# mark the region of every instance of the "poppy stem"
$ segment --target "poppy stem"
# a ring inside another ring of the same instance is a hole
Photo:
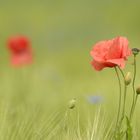
[[[127,87],[125,84],[124,93],[124,99],[123,104],[122,117],[122,121],[125,115],[125,111],[126,99]]]
[[[120,126],[124,118],[125,112],[126,98],[127,89],[127,85],[125,83],[125,76],[123,72],[120,68],[121,67],[118,67],[122,75],[124,82],[124,95],[123,102],[122,111],[122,115],[120,123]]]
[[[115,129],[116,130],[118,126],[117,127],[119,120],[121,108],[121,104],[122,100],[121,102],[122,98],[121,95],[122,97],[122,93],[121,80],[116,66],[115,69],[115,70],[118,81],[119,87],[119,101],[118,108],[117,117]]]
[[[130,122],[132,120],[134,112],[136,105],[138,97],[138,93],[135,98],[135,100],[134,104],[131,114]]]
[[[135,103],[137,99],[137,96],[135,90],[135,86],[136,72],[136,55],[134,55],[134,73],[132,85],[133,91],[133,99],[130,113],[130,121],[132,118],[133,111],[135,107],[135,105],[137,103]]]

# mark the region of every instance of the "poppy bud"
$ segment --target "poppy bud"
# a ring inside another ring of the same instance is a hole
[[[132,48],[132,51],[133,55],[137,55],[140,51],[140,49],[136,48]]]
[[[71,109],[75,108],[76,101],[77,100],[74,99],[70,100],[68,105],[69,109]]]
[[[139,96],[140,92],[140,87],[139,85],[136,89],[136,92]]]
[[[125,85],[129,85],[131,82],[131,72],[127,72],[127,73],[125,77]]]

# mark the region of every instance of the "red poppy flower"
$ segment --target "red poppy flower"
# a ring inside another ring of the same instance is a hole
[[[128,42],[127,38],[123,37],[117,37],[113,39],[112,40],[102,41],[96,44],[95,45],[90,53],[93,58],[93,61],[91,63],[95,70],[99,71],[103,69],[104,68],[108,67],[112,67],[119,66],[120,68],[124,68],[125,66],[125,61],[127,60],[128,56],[130,56],[132,54],[131,49],[130,50],[128,46]]]
[[[27,37],[23,36],[16,36],[9,38],[8,43],[8,49],[10,50],[11,54],[11,61],[12,65],[19,66],[19,65],[30,64],[32,61],[32,52],[29,39]]]

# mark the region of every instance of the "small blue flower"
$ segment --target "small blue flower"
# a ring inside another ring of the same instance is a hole
[[[99,104],[103,102],[103,96],[97,95],[91,95],[87,97],[88,102],[92,104]]]

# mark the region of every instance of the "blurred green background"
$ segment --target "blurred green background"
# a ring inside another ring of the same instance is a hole
[[[89,53],[95,43],[100,40],[109,39],[118,36],[126,36],[130,42],[130,47],[139,47],[140,41],[140,33],[139,29],[140,23],[140,0],[105,0],[103,1],[97,0],[23,0],[25,1],[18,0],[0,0],[0,47],[1,54],[0,57],[0,97],[2,101],[1,103],[5,105],[6,104],[10,110],[14,110],[19,107],[28,108],[30,112],[34,111],[34,106],[44,108],[45,112],[49,113],[58,108],[58,106],[64,105],[65,106],[70,99],[75,98],[77,99],[79,107],[83,107],[83,104],[87,104],[87,96],[92,95],[100,95],[104,97],[104,104],[110,107],[108,109],[113,108],[111,112],[107,111],[108,114],[112,114],[113,110],[117,108],[118,89],[118,85],[114,70],[112,69],[106,69],[100,72],[96,72],[90,65],[91,58]],[[32,43],[34,58],[34,63],[30,66],[26,66],[23,68],[14,68],[9,65],[9,53],[6,47],[7,38],[14,35],[24,35],[29,37]],[[125,71],[133,71],[131,64],[131,58]],[[137,84],[140,83],[140,79],[137,78]],[[139,55],[137,59],[140,59]],[[140,65],[139,62],[138,71]],[[140,75],[138,72],[138,78]]]

